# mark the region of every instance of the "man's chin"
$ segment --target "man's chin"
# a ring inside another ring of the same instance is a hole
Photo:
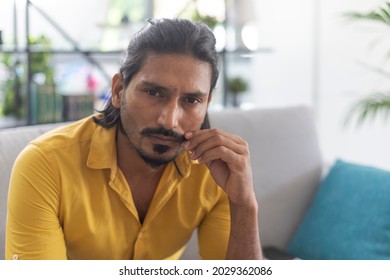
[[[138,150],[138,152],[140,156],[144,161],[146,163],[152,167],[157,168],[170,162],[174,160],[183,150],[182,148],[174,150],[170,147],[165,145],[153,145],[152,149],[149,153],[144,150]]]
[[[174,157],[172,157],[150,156],[142,154],[141,157],[144,161],[147,164],[153,168],[157,168],[167,164],[176,158]]]
[[[174,160],[176,157],[180,152],[179,151],[176,153],[169,153],[163,154],[155,152],[152,155],[143,153],[139,155],[141,156],[141,157],[144,161],[146,163],[152,167],[155,168],[165,165]]]

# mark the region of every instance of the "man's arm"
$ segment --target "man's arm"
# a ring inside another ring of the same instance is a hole
[[[226,259],[261,259],[262,257],[259,234],[258,227],[258,211],[257,202],[256,204],[244,206],[236,205],[230,202],[231,220],[231,230]]]
[[[253,188],[253,182],[249,151],[248,145],[241,137],[224,132],[217,129],[210,129],[208,130],[200,130],[186,133],[185,136],[188,141],[185,145],[185,149],[191,151],[191,158],[207,165],[211,174],[218,185],[222,187],[227,194],[229,199],[231,216],[231,228],[226,259],[261,259],[262,255],[258,225],[258,207],[257,202]]]
[[[16,161],[11,176],[8,200],[8,210],[6,232],[6,259],[66,259],[66,250],[62,228],[59,219],[60,195],[60,191],[56,177],[53,171],[53,164],[46,155],[33,145],[29,145],[19,156]]]

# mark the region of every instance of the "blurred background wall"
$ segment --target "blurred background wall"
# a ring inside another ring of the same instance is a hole
[[[115,73],[131,34],[146,24],[146,17],[158,18],[179,16],[194,18],[194,10],[204,19],[208,15],[217,20],[213,29],[217,37],[224,71],[219,82],[211,109],[220,109],[235,106],[245,109],[256,107],[277,107],[304,104],[313,108],[316,118],[324,159],[329,163],[338,158],[374,165],[390,169],[390,122],[381,116],[369,119],[357,126],[356,116],[345,126],[345,120],[351,107],[360,99],[375,92],[386,92],[389,87],[389,75],[381,70],[386,70],[389,47],[388,29],[370,21],[353,21],[345,17],[346,12],[356,11],[367,13],[387,3],[379,0],[297,0],[293,1],[243,0],[174,1],[154,0],[143,1],[139,0],[108,0],[58,1],[40,0],[30,1],[29,27],[26,26],[26,0],[2,0],[0,8],[0,26],[2,41],[0,54],[0,103],[5,103],[4,85],[7,79],[14,79],[14,75],[26,75],[25,65],[11,75],[4,65],[4,53],[12,56],[11,62],[18,60],[24,65],[26,58],[26,28],[31,37],[37,38],[42,35],[51,42],[45,46],[30,46],[31,50],[46,50],[50,55],[50,65],[55,69],[54,82],[56,92],[63,96],[93,96],[94,107],[100,108],[109,91],[109,77]],[[236,105],[231,93],[233,88],[228,82],[238,77],[244,84],[240,89]],[[9,126],[15,118],[3,115],[0,125]],[[33,83],[39,86],[45,83],[45,77],[35,74]],[[26,117],[17,116],[14,125],[26,124]],[[21,78],[21,93],[22,99],[26,91],[25,81]],[[32,124],[31,116],[27,124]],[[53,21],[60,29],[53,26]],[[64,119],[62,114],[58,121]]]

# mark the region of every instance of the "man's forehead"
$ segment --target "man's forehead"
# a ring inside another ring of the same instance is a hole
[[[169,81],[164,79],[172,79],[172,81],[176,80],[180,81],[180,78],[185,78],[187,85],[193,83],[193,86],[199,87],[207,87],[207,90],[199,90],[202,92],[209,92],[211,86],[212,70],[211,66],[208,62],[183,54],[150,53],[145,59],[142,66],[138,72],[139,80],[146,84],[148,83],[151,85],[155,84],[155,86],[167,87],[175,86],[175,83],[170,86]]]

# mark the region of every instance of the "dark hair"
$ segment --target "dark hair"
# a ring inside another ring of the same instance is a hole
[[[197,59],[208,62],[212,68],[210,95],[215,88],[219,73],[218,66],[218,55],[215,48],[216,41],[214,35],[207,25],[200,23],[184,19],[162,19],[158,20],[147,20],[151,23],[134,35],[128,46],[126,55],[121,64],[120,69],[120,73],[122,74],[125,88],[128,86],[132,78],[142,67],[146,57],[150,52],[161,53],[165,53],[184,54],[192,56]],[[113,106],[111,99],[109,99],[104,109],[100,111],[101,116],[93,118],[95,122],[103,127],[108,128],[120,123],[120,109]],[[200,129],[206,129],[210,127],[207,113],[205,119]]]

